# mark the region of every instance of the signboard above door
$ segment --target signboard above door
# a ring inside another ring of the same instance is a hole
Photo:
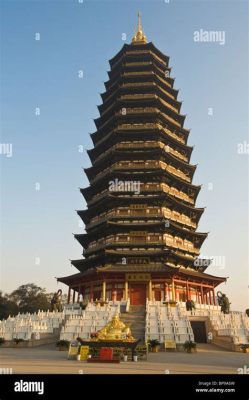
[[[126,276],[126,280],[129,281],[139,281],[137,282],[146,281],[150,281],[151,279],[151,274],[147,273],[127,273]]]

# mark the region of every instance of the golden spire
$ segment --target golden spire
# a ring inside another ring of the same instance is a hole
[[[141,25],[140,16],[140,12],[138,12],[138,21],[137,30],[135,34],[132,39],[132,43],[134,44],[138,44],[147,43],[147,39],[144,33],[143,32]]]

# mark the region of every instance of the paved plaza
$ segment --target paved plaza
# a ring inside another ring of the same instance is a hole
[[[12,368],[13,373],[30,374],[34,373],[41,374],[143,374],[238,374],[238,368],[249,367],[249,354],[230,352],[208,344],[198,345],[198,352],[189,354],[182,352],[169,352],[149,353],[148,361],[128,362],[122,362],[119,364],[91,364],[74,360],[67,360],[67,352],[55,350],[54,345],[49,345],[32,348],[16,348],[0,348],[0,368]]]

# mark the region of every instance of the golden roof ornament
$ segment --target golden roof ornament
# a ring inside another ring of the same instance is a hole
[[[135,34],[132,39],[132,43],[135,44],[140,44],[147,43],[147,39],[142,29],[140,18],[140,12],[138,12],[138,21],[137,30]]]

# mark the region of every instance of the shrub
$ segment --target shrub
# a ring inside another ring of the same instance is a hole
[[[0,346],[5,343],[5,339],[2,337],[0,337]]]
[[[150,341],[149,339],[149,344],[151,348],[153,348],[159,346],[160,346],[160,342],[156,339],[151,339]]]
[[[196,343],[190,340],[188,342],[187,340],[184,344],[184,347],[185,351],[191,352],[192,349],[196,349]]]
[[[62,347],[69,348],[70,342],[66,340],[59,340],[58,342],[57,340],[56,347]]]
[[[22,342],[24,342],[24,339],[20,338],[14,338],[13,340],[16,345],[17,345]]]

